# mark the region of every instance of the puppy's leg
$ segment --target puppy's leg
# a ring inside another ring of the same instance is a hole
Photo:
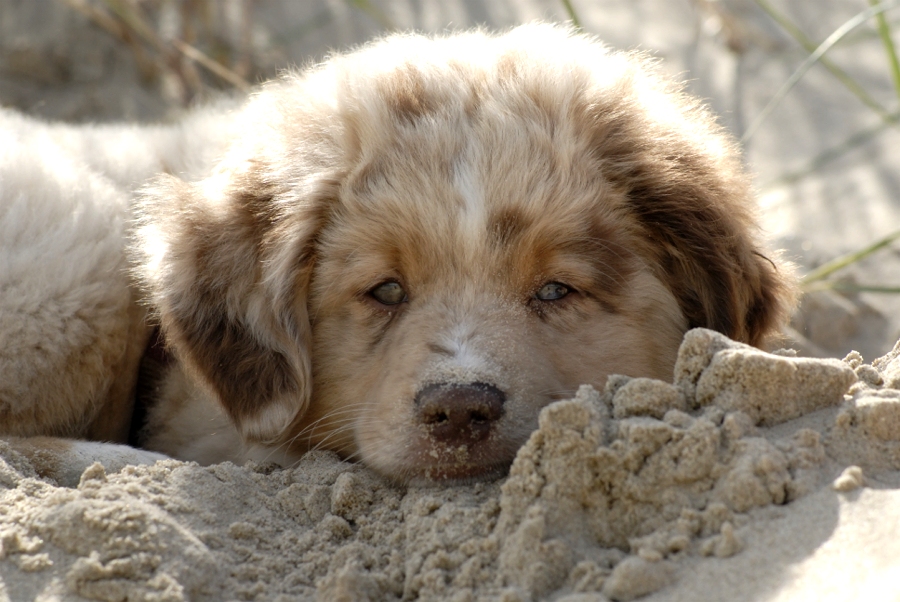
[[[0,453],[5,446],[26,458],[39,476],[49,478],[66,487],[74,487],[78,485],[85,470],[96,462],[100,463],[108,473],[117,472],[130,465],[149,465],[169,457],[159,453],[137,449],[123,445],[47,437],[13,438],[0,442]]]

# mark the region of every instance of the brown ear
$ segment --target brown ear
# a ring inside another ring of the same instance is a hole
[[[790,268],[776,263],[777,256],[767,257],[753,240],[755,224],[748,218],[743,207],[736,207],[737,203],[751,202],[749,196],[715,181],[715,173],[706,173],[703,164],[688,165],[693,159],[681,157],[679,168],[687,172],[674,174],[666,181],[644,178],[628,192],[629,206],[641,222],[655,254],[659,274],[678,300],[690,328],[703,327],[718,331],[735,340],[758,346],[777,333],[787,320],[794,301]]]
[[[278,202],[279,193],[252,165],[240,175],[218,175],[203,183],[189,184],[170,176],[161,177],[141,197],[135,243],[136,268],[163,329],[168,344],[189,370],[209,385],[245,439],[274,442],[308,405],[311,389],[309,350],[310,330],[306,299],[312,259],[314,237],[320,225],[326,190],[307,190],[309,196],[299,203]]]
[[[691,327],[712,328],[734,339],[759,346],[785,323],[796,299],[790,266],[779,264],[777,256],[767,254],[759,247],[753,209],[755,204],[734,145],[709,114],[690,99],[647,76],[635,73],[633,79],[584,103],[582,115],[591,136],[590,145],[602,172],[626,198],[625,210],[637,218],[644,255],[650,258],[659,278],[670,287]],[[639,72],[653,71],[653,67],[640,63]]]

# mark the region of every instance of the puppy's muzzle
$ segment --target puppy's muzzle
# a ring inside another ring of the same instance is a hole
[[[504,392],[492,385],[477,382],[466,384],[439,383],[427,386],[418,392],[415,398],[418,420],[435,440],[446,445],[459,446],[478,442],[487,438],[494,424],[503,416],[506,397]]]

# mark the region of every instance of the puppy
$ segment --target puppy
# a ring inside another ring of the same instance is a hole
[[[135,278],[162,333],[170,359],[157,366],[162,374],[152,386],[143,446],[172,456],[206,462],[268,458],[287,465],[311,448],[332,449],[404,483],[458,482],[501,475],[535,426],[542,406],[571,396],[583,382],[601,388],[610,373],[670,379],[681,336],[691,327],[709,327],[741,341],[759,346],[783,324],[793,301],[790,273],[757,240],[752,197],[733,144],[704,109],[666,82],[643,56],[612,52],[598,41],[564,27],[535,24],[497,35],[477,31],[444,37],[394,36],[266,85],[227,121],[224,151],[205,177],[163,175],[129,203],[136,219],[131,255]],[[137,366],[107,363],[107,378],[133,377]],[[55,413],[57,401],[44,401],[47,413]]]

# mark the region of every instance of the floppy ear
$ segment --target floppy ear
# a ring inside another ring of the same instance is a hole
[[[644,256],[650,257],[660,279],[672,291],[691,327],[712,328],[734,339],[759,347],[786,322],[796,300],[791,266],[780,263],[777,255],[766,255],[758,243],[753,198],[735,146],[710,115],[694,101],[637,72],[622,87],[584,104],[582,114],[591,137],[590,145],[603,173],[626,198],[625,210],[637,218]],[[641,72],[653,71],[652,65],[642,64]]]
[[[777,256],[766,256],[753,239],[755,224],[740,204],[753,202],[743,191],[725,185],[701,158],[681,156],[671,167],[669,179],[649,175],[638,179],[628,193],[629,205],[641,222],[652,245],[662,279],[678,300],[691,328],[704,327],[718,331],[736,340],[760,347],[786,323],[795,300],[790,267],[776,263]]]
[[[211,388],[245,439],[270,442],[278,439],[297,415],[306,411],[311,391],[309,348],[310,328],[306,299],[314,250],[314,237],[322,222],[330,191],[327,183],[304,185],[303,198],[286,201],[283,196],[293,194],[266,183],[278,180],[250,161],[239,173],[223,171],[204,182],[192,184],[164,175],[141,195],[134,247],[136,269],[161,324],[168,345],[184,365]]]

